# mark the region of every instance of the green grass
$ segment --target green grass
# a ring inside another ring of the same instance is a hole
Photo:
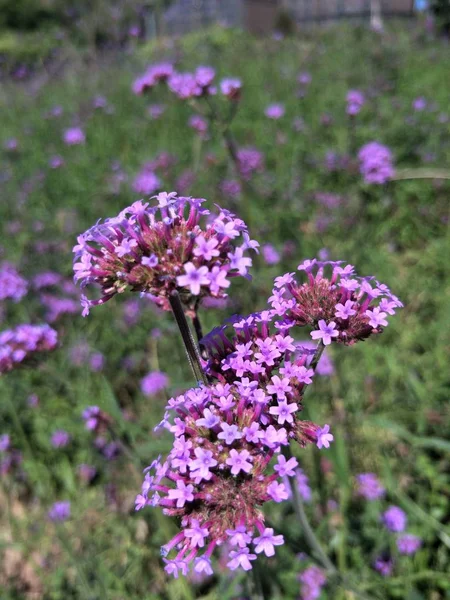
[[[312,448],[297,453],[315,491],[309,515],[327,550],[356,586],[378,598],[449,599],[450,506],[449,377],[448,365],[450,308],[449,263],[449,184],[444,180],[396,180],[384,186],[364,186],[357,169],[330,173],[322,164],[327,151],[355,154],[362,144],[376,139],[392,148],[397,169],[420,167],[450,169],[450,126],[437,120],[448,108],[449,47],[418,32],[395,27],[383,37],[359,28],[341,28],[283,41],[253,39],[241,33],[217,29],[172,43],[140,47],[134,55],[100,59],[87,64],[75,58],[57,78],[3,84],[0,94],[2,139],[18,138],[19,151],[1,156],[2,196],[0,207],[2,257],[16,263],[26,278],[50,269],[71,278],[71,252],[76,236],[100,218],[114,215],[137,198],[129,183],[143,164],[165,150],[176,157],[176,164],[161,176],[166,190],[176,189],[176,179],[187,169],[196,170],[190,193],[236,211],[248,224],[253,237],[280,250],[289,241],[294,249],[273,267],[256,258],[252,283],[235,283],[231,293],[232,303],[225,311],[204,311],[206,330],[233,313],[263,309],[274,278],[326,247],[332,258],[350,261],[361,274],[372,274],[389,285],[405,304],[383,335],[351,348],[332,348],[337,374],[317,382],[308,399],[307,415],[333,426],[336,442],[324,456],[323,472]],[[151,429],[163,414],[164,396],[148,400],[139,392],[140,377],[157,366],[171,377],[170,393],[193,385],[170,315],[160,315],[144,303],[137,325],[127,326],[123,320],[124,297],[94,309],[87,320],[72,314],[56,322],[62,344],[40,369],[15,372],[0,380],[0,428],[23,453],[25,478],[1,478],[1,548],[18,552],[22,567],[7,577],[5,567],[0,572],[4,600],[27,598],[22,566],[27,563],[34,573],[36,598],[137,600],[239,597],[240,576],[235,583],[217,580],[192,587],[184,580],[166,581],[159,558],[159,547],[177,527],[153,508],[134,514],[132,501],[140,486],[140,470],[169,445],[167,438],[154,436]],[[200,146],[187,122],[192,110],[158,88],[149,99],[131,94],[133,78],[150,62],[163,57],[176,60],[180,71],[211,63],[221,76],[239,76],[245,84],[241,107],[231,129],[240,146],[253,145],[264,153],[266,169],[237,202],[221,195],[219,183],[235,174],[216,131]],[[288,506],[269,510],[271,520],[290,542],[262,570],[264,586],[269,598],[297,598],[300,589],[295,576],[305,567],[295,556],[306,547],[292,512]],[[414,558],[403,558],[392,578],[382,579],[370,567],[377,553],[389,548],[391,537],[379,526],[378,515],[391,502],[407,510],[410,530],[424,537],[424,545]],[[120,436],[136,449],[135,464],[122,458],[107,464],[95,451],[80,418],[84,406],[96,404],[114,416]],[[378,474],[388,489],[388,498],[377,505],[361,503],[354,495],[354,475],[368,470]],[[19,305],[6,304],[3,328],[24,321],[42,322],[45,315],[37,294],[31,292]],[[71,363],[70,349],[83,340],[107,359],[102,374]],[[344,98],[350,88],[363,89],[368,98],[351,140]],[[49,505],[57,499],[71,499],[72,519],[57,530],[44,518]],[[80,123],[88,139],[84,146],[66,147],[61,139],[64,128]],[[59,427],[70,432],[73,440],[67,449],[55,450],[50,446],[50,434]],[[284,102],[287,115],[276,124],[264,118],[264,108],[271,102]],[[99,473],[91,485],[80,484],[76,467],[81,463],[95,464]],[[327,210],[314,199],[317,192],[331,192],[344,198],[339,208]],[[297,96],[296,75],[309,71],[313,80],[304,99]],[[160,120],[152,121],[145,110],[150,103],[166,103],[166,112]],[[411,102],[422,95],[437,109],[413,114]],[[319,509],[319,489],[324,502],[335,499],[338,507],[324,516]],[[129,179],[113,190],[114,162]],[[97,94],[105,95],[112,112],[92,108]],[[50,170],[48,160],[54,154],[63,155],[65,166]],[[297,116],[305,121],[305,131],[296,133],[290,124]],[[64,107],[61,118],[44,117],[55,104]],[[347,592],[330,590],[323,598],[354,598]],[[26,400],[31,393],[39,395],[39,406],[31,409]],[[37,241],[53,244],[46,253],[36,253]],[[331,126],[320,123],[324,112],[333,116]],[[150,332],[157,326],[163,335],[151,341]],[[18,221],[20,230],[11,235],[11,222]],[[133,358],[133,367],[123,366],[125,357]],[[215,153],[214,163],[205,161],[208,153]]]

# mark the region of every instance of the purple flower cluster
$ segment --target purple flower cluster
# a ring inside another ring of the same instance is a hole
[[[69,443],[71,438],[70,437],[69,433],[63,430],[57,430],[52,434],[51,439],[51,443],[54,448],[61,448],[66,447]]]
[[[79,145],[85,143],[85,135],[82,129],[78,127],[74,127],[68,129],[64,131],[63,139],[66,145]]]
[[[407,523],[407,517],[405,513],[402,509],[397,506],[391,506],[383,513],[382,518],[383,523],[388,530],[394,532],[402,532],[405,530]]]
[[[69,501],[58,501],[53,504],[48,512],[48,517],[51,521],[56,522],[63,522],[69,519],[71,511],[71,506]]]
[[[147,169],[143,169],[135,178],[132,184],[132,187],[135,192],[142,195],[147,196],[154,194],[157,190],[161,188],[161,182],[157,175],[152,171]]]
[[[12,446],[9,434],[2,434],[0,437],[0,476],[3,476],[11,472],[15,468],[20,467],[22,460],[22,454]]]
[[[284,328],[284,323],[272,322],[274,311],[266,311],[233,320],[228,331],[227,326],[216,328],[201,341],[210,356],[204,366],[210,385],[190,389],[182,395],[169,400],[166,414],[160,426],[167,428],[174,436],[173,448],[165,462],[158,459],[147,469],[141,492],[136,499],[137,511],[147,505],[161,506],[165,514],[180,517],[182,530],[162,548],[165,557],[173,550],[174,558],[165,558],[166,571],[177,577],[179,573],[186,574],[192,562],[195,573],[212,573],[211,556],[215,547],[226,543],[229,548],[227,567],[251,570],[251,562],[263,551],[268,557],[273,555],[275,546],[283,543],[283,538],[264,525],[264,517],[259,507],[269,501],[282,502],[290,496],[285,482],[288,477],[296,477],[300,485],[307,486],[295,458],[286,459],[281,451],[293,438],[302,446],[314,442],[319,448],[328,447],[333,438],[328,426],[322,427],[299,418],[305,387],[312,383],[314,371],[306,366],[310,353],[299,354],[297,345]]]
[[[263,171],[264,164],[263,159],[263,154],[258,150],[254,148],[250,147],[245,147],[238,150],[237,155],[240,173],[244,179],[248,180],[254,173]]]
[[[0,333],[0,374],[10,371],[18,366],[23,364],[28,360],[35,357],[38,353],[52,350],[56,348],[58,339],[56,331],[47,325],[36,325],[24,324]]]
[[[347,94],[346,98],[347,104],[346,111],[348,115],[353,116],[359,113],[361,109],[365,103],[365,99],[364,95],[361,91],[357,90],[350,90]]]
[[[264,113],[266,117],[271,119],[273,120],[277,120],[283,117],[285,113],[285,109],[284,105],[277,103],[276,104],[272,104],[270,105],[266,108]]]
[[[358,157],[360,164],[360,171],[364,178],[364,181],[369,184],[383,184],[392,179],[395,173],[393,162],[392,154],[389,148],[377,142],[370,142],[365,145],[359,150]]]
[[[320,596],[322,587],[326,584],[326,576],[322,569],[314,565],[311,565],[304,570],[299,576],[299,580],[301,583],[301,600],[316,600]]]
[[[357,490],[359,495],[369,501],[376,500],[384,496],[385,492],[385,488],[381,484],[377,477],[374,473],[363,473],[359,475],[358,474],[357,479],[358,488]]]
[[[166,374],[159,371],[154,371],[147,374],[141,381],[141,390],[144,395],[148,396],[152,396],[157,394],[166,388],[169,382],[169,379]]]
[[[101,289],[101,297],[92,301],[82,296],[83,316],[87,315],[91,306],[102,304],[117,294],[129,290],[150,294],[153,300],[166,311],[170,308],[168,297],[173,290],[179,290],[184,304],[188,307],[202,297],[211,296],[217,298],[226,297],[225,291],[229,286],[231,277],[247,275],[253,261],[246,254],[246,250],[257,248],[257,243],[249,239],[246,224],[230,212],[221,208],[215,217],[202,207],[203,199],[180,197],[175,193],[162,192],[156,198],[159,205],[152,207],[141,201],[136,202],[121,212],[118,216],[97,224],[79,237],[74,250],[75,255],[74,262],[75,280],[81,283],[82,288],[94,284]],[[240,238],[241,244],[235,245]],[[201,225],[203,219],[207,224]]]
[[[159,63],[149,67],[144,74],[138,77],[134,82],[132,87],[134,94],[140,95],[156,86],[158,83],[167,81],[167,79],[173,75],[174,71],[173,65],[169,63]]]
[[[383,327],[388,326],[387,315],[393,315],[402,304],[390,291],[388,287],[371,277],[359,277],[355,274],[353,265],[346,265],[341,261],[319,261],[315,259],[304,261],[297,269],[306,274],[306,282],[299,284],[294,278],[294,273],[288,273],[275,279],[275,286],[269,301],[276,314],[285,318],[287,325],[312,326],[311,336],[313,340],[320,340],[326,347],[333,341],[349,345],[367,338],[372,334],[381,332]]]
[[[5,262],[0,265],[0,301],[8,299],[12,299],[14,302],[18,302],[27,294],[28,286],[27,282],[18,272],[12,264]]]

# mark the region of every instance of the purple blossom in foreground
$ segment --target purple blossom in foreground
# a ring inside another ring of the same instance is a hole
[[[141,381],[141,390],[144,395],[149,396],[155,395],[166,388],[168,386],[169,380],[167,375],[159,371],[154,371],[145,376]]]
[[[396,506],[391,506],[382,514],[382,520],[384,524],[387,529],[393,532],[401,532],[405,530],[407,523],[407,517],[404,511],[400,508]]]
[[[7,299],[10,299],[17,303],[27,294],[28,288],[28,283],[18,272],[12,264],[5,262],[0,264],[0,301]]]
[[[377,142],[370,142],[362,147],[357,155],[360,162],[360,171],[364,178],[364,181],[369,184],[383,184],[392,179],[395,173],[392,161],[392,154],[389,148]]]
[[[13,329],[4,331],[0,333],[0,374],[10,371],[16,367],[25,363],[35,357],[40,353],[50,351],[56,348],[58,339],[56,331],[47,325],[36,325],[22,324]]]
[[[61,522],[65,521],[70,518],[71,508],[69,501],[59,501],[54,503],[48,512],[48,517],[51,521],[56,522]]]
[[[231,278],[240,275],[245,277],[253,261],[244,254],[249,246],[246,224],[227,210],[219,209],[215,216],[201,206],[205,200],[178,196],[174,193],[162,192],[156,198],[158,205],[152,207],[140,200],[121,212],[118,216],[99,223],[80,236],[74,250],[75,256],[74,261],[75,281],[79,281],[82,288],[95,284],[102,289],[100,299],[90,300],[82,296],[83,316],[87,315],[91,306],[102,304],[117,294],[127,290],[145,293],[166,311],[170,309],[168,298],[173,290],[178,290],[187,308],[195,306],[198,297],[212,296],[216,298],[224,298]],[[208,215],[208,223],[202,223]]]
[[[398,550],[400,554],[409,555],[416,553],[422,544],[422,539],[412,534],[405,534],[398,537],[396,542]]]
[[[173,447],[166,461],[157,460],[146,470],[141,492],[136,499],[136,509],[140,510],[147,505],[161,506],[164,514],[180,518],[181,530],[163,548],[164,556],[174,552],[174,558],[166,562],[166,571],[174,575],[187,572],[191,564],[200,566],[210,573],[212,569],[209,560],[216,547],[228,543],[227,567],[233,570],[238,568],[249,570],[258,554],[273,555],[275,547],[283,543],[282,537],[265,526],[261,506],[270,501],[282,502],[289,498],[288,478],[295,477],[299,486],[303,486],[304,496],[310,499],[310,490],[295,458],[285,459],[280,449],[294,439],[302,447],[309,443],[328,444],[331,436],[328,425],[323,428],[300,418],[300,408],[307,382],[312,383],[313,370],[304,367],[310,352],[301,355],[288,331],[279,331],[272,320],[277,315],[272,311],[266,311],[243,318],[237,317],[231,320],[229,331],[226,326],[216,328],[201,341],[208,354],[205,370],[210,382],[169,400],[165,416],[161,425],[174,435]],[[208,563],[196,562],[204,556]]]
[[[319,261],[314,259],[304,261],[297,269],[306,275],[306,280],[303,284],[296,281],[293,273],[288,273],[275,279],[275,285],[269,301],[277,315],[302,327],[307,325],[312,327],[311,337],[327,346],[334,342],[350,345],[382,331],[382,327],[387,326],[387,315],[395,314],[396,309],[404,305],[390,292],[389,288],[372,277],[357,277],[353,265],[346,265],[341,261]]]
[[[385,492],[385,488],[381,484],[377,477],[374,473],[364,473],[356,476],[357,482],[357,490],[358,494],[367,500],[372,501],[380,498],[384,496]]]

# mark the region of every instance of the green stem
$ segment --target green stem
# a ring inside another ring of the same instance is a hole
[[[175,290],[170,294],[169,299],[170,304],[181,335],[186,352],[187,357],[197,383],[207,383],[207,379],[203,371],[201,364],[201,358],[199,350],[195,342],[188,324],[180,298],[179,293]]]

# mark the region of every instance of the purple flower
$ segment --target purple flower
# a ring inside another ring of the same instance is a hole
[[[353,116],[359,113],[361,109],[365,103],[365,99],[364,95],[361,91],[357,90],[350,90],[347,94],[346,101],[347,99],[347,107],[346,111],[348,115]]]
[[[396,542],[398,550],[400,554],[411,555],[415,553],[420,548],[422,544],[422,540],[418,537],[412,534],[405,534],[398,537]]]
[[[272,557],[275,553],[274,546],[284,545],[284,539],[282,535],[274,535],[274,530],[271,528],[265,528],[259,537],[254,538],[255,550],[256,554],[263,552],[268,557]]]
[[[325,320],[321,319],[318,323],[319,329],[311,332],[311,336],[313,340],[321,340],[325,346],[331,344],[333,338],[339,336],[339,331],[336,330],[336,323],[333,321],[327,324]]]
[[[404,511],[400,508],[396,506],[390,506],[382,515],[382,520],[385,526],[389,531],[396,532],[401,532],[405,530],[407,522],[407,517]]]
[[[210,472],[210,469],[215,467],[219,462],[213,458],[213,452],[199,447],[194,450],[196,459],[191,461],[189,464],[193,477],[202,479],[207,480],[211,479],[212,475]]]
[[[319,449],[326,448],[328,449],[330,447],[330,443],[334,440],[334,436],[330,432],[330,427],[326,424],[323,428],[319,428],[316,433],[317,437],[317,441],[316,444]]]
[[[394,168],[392,164],[392,154],[389,148],[377,142],[370,142],[362,147],[357,155],[360,162],[360,171],[364,178],[364,181],[369,184],[383,184],[393,178],[394,174]]]
[[[6,452],[10,447],[10,436],[7,434],[2,434],[0,437],[0,452]]]
[[[148,396],[152,396],[157,394],[161,391],[168,387],[169,380],[167,375],[159,371],[152,371],[141,380],[141,390],[144,395]]]
[[[234,449],[230,450],[230,455],[226,462],[227,465],[231,466],[231,471],[232,475],[238,475],[242,471],[245,473],[249,473],[252,469],[252,459],[249,452],[247,450],[243,450],[240,452]]]
[[[73,127],[65,130],[63,138],[65,144],[70,145],[79,145],[85,143],[85,135],[82,129],[78,127]]]
[[[353,309],[353,301],[349,300],[347,300],[344,305],[340,303],[336,304],[336,309],[335,316],[338,318],[346,320],[347,319],[351,316],[356,314],[356,310]]]
[[[70,436],[66,431],[62,430],[57,430],[52,434],[51,439],[51,443],[54,448],[62,448],[66,446],[67,446],[70,441]]]
[[[366,499],[372,501],[381,498],[385,493],[385,488],[383,487],[374,473],[364,473],[357,476],[358,490],[358,494]]]
[[[412,105],[413,109],[417,112],[420,112],[425,110],[427,106],[427,100],[423,97],[418,97],[413,101]]]
[[[208,277],[208,269],[205,265],[198,268],[191,262],[189,262],[184,265],[185,274],[177,277],[177,284],[182,287],[187,287],[193,295],[200,295],[201,286],[207,285],[211,282]]]
[[[274,470],[278,473],[278,475],[282,477],[286,476],[291,477],[295,475],[295,469],[298,465],[298,462],[295,457],[291,457],[288,461],[281,453],[278,457],[278,464],[274,466]]]
[[[285,112],[285,107],[281,104],[270,104],[265,110],[265,116],[271,119],[276,120],[277,120],[284,116]]]
[[[71,508],[69,501],[58,501],[53,504],[48,512],[48,517],[51,521],[56,522],[61,522],[65,521],[70,518]]]
[[[10,371],[23,364],[29,359],[34,358],[37,354],[50,351],[56,348],[58,339],[56,331],[47,325],[36,325],[22,324],[13,329],[4,331],[0,333],[0,374]]]
[[[182,508],[186,502],[191,502],[194,500],[194,496],[193,492],[194,490],[194,486],[190,484],[186,485],[183,480],[179,480],[176,482],[177,488],[169,490],[168,498],[172,500],[176,500],[176,505],[178,508]]]
[[[207,527],[202,527],[197,519],[192,519],[191,523],[191,527],[185,530],[185,536],[191,540],[191,547],[204,547],[205,543],[205,539],[209,534]]]
[[[366,310],[365,314],[369,319],[369,324],[375,329],[381,326],[387,326],[388,324],[386,318],[387,314],[378,307],[374,307],[373,310]]]
[[[389,577],[392,572],[394,564],[391,558],[378,557],[375,561],[373,565],[375,570],[379,572],[383,577]]]
[[[11,299],[16,303],[20,301],[27,293],[28,289],[28,283],[18,272],[12,264],[5,262],[0,265],[0,301],[7,299]]]
[[[248,531],[245,525],[240,524],[233,530],[228,528],[225,532],[228,536],[228,543],[233,546],[239,546],[240,548],[244,548],[252,541],[252,537]]]
[[[220,84],[220,89],[222,93],[226,97],[231,100],[239,100],[241,92],[242,84],[240,79],[234,78],[228,78],[222,80]]]
[[[261,247],[263,257],[265,261],[268,265],[274,265],[279,263],[281,259],[280,253],[270,244],[266,244]]]
[[[289,495],[287,489],[283,483],[279,483],[276,481],[274,481],[268,486],[267,491],[268,495],[276,502],[281,502],[288,499]]]
[[[249,548],[244,548],[236,551],[232,550],[229,555],[231,560],[226,564],[230,570],[234,570],[240,567],[245,571],[253,569],[250,561],[257,559],[255,554],[251,554]]]
[[[137,175],[132,183],[132,187],[134,191],[145,196],[149,196],[155,193],[159,189],[161,188],[161,182],[155,173],[145,170]]]

